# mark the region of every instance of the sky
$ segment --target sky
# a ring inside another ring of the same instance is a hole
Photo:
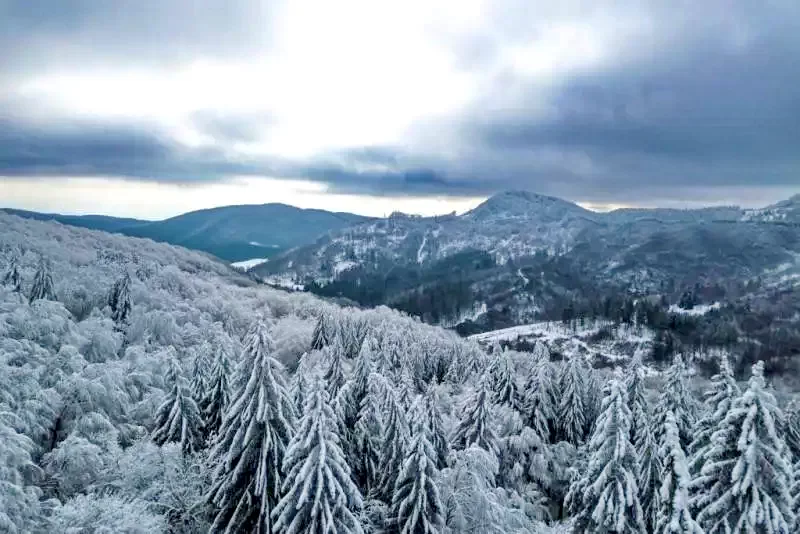
[[[800,3],[795,0],[563,0],[559,2],[540,0],[115,0],[0,0],[0,206],[66,213],[97,213],[153,219],[217,205],[274,202],[376,215],[399,211],[428,214],[467,210],[495,192],[517,188],[565,198],[596,209],[623,206],[765,205],[800,192]]]

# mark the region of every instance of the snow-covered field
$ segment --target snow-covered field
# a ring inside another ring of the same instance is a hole
[[[705,315],[713,310],[717,310],[721,308],[721,304],[718,302],[708,305],[697,305],[690,309],[686,309],[682,308],[677,305],[671,305],[669,309],[669,313],[693,316],[700,316]]]
[[[497,343],[509,343],[526,342],[531,343],[542,342],[551,350],[569,357],[576,356],[582,357],[591,362],[601,359],[607,362],[617,362],[622,363],[629,360],[637,351],[645,353],[651,351],[654,334],[649,328],[632,325],[616,325],[609,321],[600,320],[596,321],[586,321],[583,326],[579,324],[567,325],[559,321],[546,321],[512,327],[473,335],[471,339],[488,346]],[[604,328],[607,334],[597,339],[595,338]]]
[[[254,258],[250,259],[231,263],[231,266],[239,270],[247,271],[258,265],[260,265],[269,261],[268,258]]]

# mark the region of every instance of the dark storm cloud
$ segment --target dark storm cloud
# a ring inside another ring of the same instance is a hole
[[[218,150],[193,150],[183,147],[148,124],[114,123],[79,121],[64,121],[35,124],[0,118],[0,175],[15,177],[40,176],[112,176],[159,181],[173,181],[218,180],[226,174],[254,172],[249,164],[227,160]]]
[[[11,177],[110,176],[140,180],[179,183],[188,183],[221,181],[233,175],[245,175],[305,179],[330,185],[336,191],[353,193],[428,194],[472,189],[474,182],[449,181],[439,172],[431,169],[405,166],[398,163],[395,151],[382,148],[366,148],[330,154],[305,161],[291,160],[279,157],[261,158],[232,157],[218,149],[189,149],[173,141],[150,125],[144,124],[67,121],[34,124],[0,118],[0,175]],[[242,129],[235,128],[227,134],[243,138]]]
[[[718,3],[698,4],[697,20],[680,20],[666,12],[659,21],[661,34],[641,44],[646,53],[632,53],[615,64],[564,79],[547,97],[544,113],[535,84],[531,84],[530,101],[514,102],[516,112],[510,116],[488,115],[480,110],[460,120],[460,129],[471,144],[473,159],[468,168],[459,164],[460,172],[483,175],[501,159],[505,162],[496,175],[496,187],[538,188],[566,196],[580,195],[583,199],[643,198],[654,190],[702,187],[765,186],[800,187],[800,93],[796,89],[800,84],[800,4],[786,1],[754,5],[741,2]],[[538,154],[559,155],[538,167],[522,164]],[[495,105],[490,94],[485,101]]]
[[[92,0],[0,0],[0,78],[49,68],[85,67],[97,64],[101,65],[126,66],[155,63],[164,64],[198,57],[234,57],[265,45],[273,31],[269,24],[273,3],[253,0],[212,0],[199,2],[192,0],[124,0],[114,1]]]
[[[174,182],[222,180],[237,174],[307,179],[327,184],[332,190],[357,193],[464,195],[490,193],[504,189],[527,189],[581,200],[636,201],[671,189],[678,198],[691,188],[729,188],[735,186],[800,187],[800,2],[789,0],[755,3],[743,0],[602,2],[587,12],[585,2],[548,3],[531,18],[518,15],[531,7],[527,0],[502,0],[501,7],[479,32],[441,37],[453,47],[461,69],[483,79],[476,103],[457,116],[435,118],[422,128],[429,138],[455,139],[455,150],[441,152],[419,141],[402,147],[358,147],[304,159],[234,157],[226,145],[256,140],[271,124],[271,116],[199,112],[192,117],[193,125],[216,141],[219,148],[194,150],[181,146],[150,124],[86,123],[57,118],[43,125],[26,119],[25,114],[0,107],[0,117],[15,117],[0,124],[0,176],[99,175]],[[13,76],[15,71],[78,62],[187,60],[197,56],[232,56],[264,44],[265,31],[254,31],[253,24],[265,21],[263,4],[254,1],[214,2],[96,2],[89,0],[56,2],[0,1],[0,49],[0,76]],[[547,34],[548,26],[575,18],[595,27],[629,13],[649,21],[641,41],[619,43],[602,63],[545,80],[494,68],[505,45]]]

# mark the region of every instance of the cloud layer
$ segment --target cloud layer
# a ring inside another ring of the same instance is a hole
[[[379,11],[371,2],[350,0],[335,4],[311,0],[288,3],[247,0],[199,3],[183,0],[110,3],[76,0],[55,3],[8,0],[0,4],[0,49],[0,86],[7,97],[0,101],[0,177],[106,176],[171,183],[220,182],[240,175],[321,182],[333,192],[362,194],[479,196],[505,189],[528,189],[582,201],[642,203],[656,197],[688,201],[700,194],[728,199],[749,188],[762,187],[784,192],[800,187],[800,74],[800,4],[792,0],[755,3],[737,0],[698,2],[611,0],[592,2],[471,1],[436,4],[419,1],[400,3]]]

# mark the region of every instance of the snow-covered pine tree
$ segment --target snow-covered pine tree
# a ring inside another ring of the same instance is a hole
[[[514,365],[511,359],[508,351],[498,350],[494,355],[494,360],[489,370],[494,403],[499,404],[504,404],[510,407],[517,407],[517,389],[514,377],[515,376]]]
[[[578,511],[575,522],[575,532],[580,533],[612,533],[646,534],[638,492],[637,478],[638,466],[635,450],[629,439],[631,420],[631,414],[628,405],[626,387],[618,373],[607,385],[601,413],[597,420],[593,434],[588,444],[590,457],[586,472],[574,482],[570,490],[572,502],[576,504]]]
[[[699,510],[696,519],[707,534],[742,534],[756,532],[770,534],[790,533],[794,523],[790,490],[793,475],[788,451],[778,425],[782,415],[773,395],[767,390],[763,375],[764,363],[759,361],[753,368],[747,390],[735,400],[720,426],[711,437],[711,447],[699,476],[692,481],[692,489],[703,488],[702,492],[692,491],[692,508]]]
[[[383,441],[381,449],[381,462],[380,467],[381,471],[378,484],[375,489],[375,497],[389,504],[391,503],[397,476],[403,463],[408,445],[409,431],[404,409],[400,405],[393,390],[387,387],[384,392],[387,397],[387,412],[385,418]]]
[[[332,343],[332,342],[336,336],[336,330],[333,317],[328,313],[322,313],[319,317],[312,335],[311,350],[320,350]]]
[[[551,439],[552,424],[556,419],[556,405],[551,394],[551,383],[553,379],[552,367],[549,361],[538,360],[531,369],[526,380],[522,394],[521,410],[525,423],[536,431],[542,441],[547,444]]]
[[[653,534],[703,534],[703,531],[691,515],[689,508],[689,495],[688,488],[690,481],[687,460],[681,445],[675,417],[672,413],[668,412],[665,421],[666,428],[664,432],[665,440],[661,445],[659,454],[663,462],[658,515]]]
[[[52,276],[50,270],[50,265],[49,261],[42,258],[39,263],[33,282],[29,298],[30,302],[41,299],[57,301]]]
[[[284,479],[282,485],[282,497],[271,513],[274,532],[278,534],[361,534],[363,530],[356,516],[362,508],[362,496],[350,476],[350,470],[339,446],[336,417],[329,403],[328,392],[318,380],[312,387],[296,433],[289,443],[283,462]]]
[[[336,409],[341,446],[349,465],[354,466],[359,460],[354,437],[355,426],[363,400],[367,396],[369,387],[369,377],[372,370],[372,355],[369,347],[365,344],[358,357],[351,377],[339,391],[336,400]]]
[[[484,376],[474,393],[467,403],[465,412],[451,439],[451,443],[454,448],[460,450],[465,449],[472,445],[480,447],[492,453],[497,455],[497,438],[491,427],[491,393],[488,382],[488,377]]]
[[[323,376],[330,398],[335,399],[346,380],[343,365],[343,361],[344,349],[337,337],[336,342],[329,346],[324,350],[327,355],[328,367]]]
[[[416,394],[416,386],[411,372],[409,366],[405,365],[401,370],[399,383],[397,387],[398,401],[400,405],[407,414],[413,406]]]
[[[639,488],[639,497],[643,512],[644,521],[649,533],[655,528],[660,505],[659,497],[662,465],[659,452],[659,445],[654,441],[649,406],[645,394],[645,370],[642,364],[641,353],[637,351],[626,371],[625,383],[628,396],[628,405],[631,411],[631,442],[636,450],[639,463],[639,470],[637,474],[637,481]]]
[[[310,385],[308,376],[299,367],[293,376],[289,388],[290,396],[297,413],[301,414],[305,406]]]
[[[575,355],[565,364],[560,382],[561,399],[558,411],[560,426],[560,434],[563,440],[567,441],[577,447],[584,442],[587,420],[585,402],[586,391],[584,371],[582,363],[579,356]]]
[[[17,414],[7,409],[6,405],[0,402],[0,531],[12,534],[17,533],[38,532],[43,525],[37,524],[41,518],[39,514],[41,493],[39,488],[31,484],[30,475],[41,471],[31,458],[31,453],[37,448],[32,440],[16,430],[24,425]]]
[[[450,453],[450,446],[448,437],[445,432],[439,399],[435,388],[432,384],[426,392],[423,399],[423,407],[428,435],[435,454],[436,466],[439,470],[444,469],[448,464],[448,460]]]
[[[157,410],[152,438],[155,443],[160,446],[168,442],[180,443],[182,451],[186,454],[190,454],[200,449],[203,444],[203,422],[197,405],[192,396],[177,359],[174,355],[170,360],[166,377],[167,383],[171,384],[171,390]]]
[[[794,524],[793,532],[797,532],[800,531],[800,462],[793,463],[793,481],[790,490],[790,494],[792,501],[792,509],[795,521]]]
[[[207,360],[210,352],[210,345],[206,342],[204,342],[193,351],[194,355],[192,366],[192,376],[190,384],[190,391],[192,396],[195,400],[202,414],[206,408],[206,399],[210,377],[210,362]]]
[[[665,380],[660,397],[655,407],[653,417],[653,432],[655,441],[659,444],[663,442],[666,417],[668,412],[672,412],[675,417],[681,439],[682,446],[687,449],[691,443],[694,429],[696,409],[695,400],[688,388],[689,380],[687,368],[680,354],[676,354],[673,363],[667,370],[665,374]]]
[[[661,504],[660,497],[662,463],[658,444],[654,442],[652,429],[648,426],[643,426],[637,437],[638,441],[634,446],[636,450],[639,464],[639,470],[637,476],[637,482],[639,489],[639,498],[642,508],[644,521],[648,532],[653,532],[656,525]]]
[[[209,374],[206,392],[202,403],[204,407],[203,413],[206,431],[210,434],[217,432],[221,426],[223,417],[230,403],[230,388],[229,384],[230,370],[230,361],[227,352],[223,346],[217,346],[214,355]]]
[[[382,386],[380,376],[374,373],[369,381],[367,393],[361,401],[352,432],[353,441],[352,460],[349,464],[353,467],[353,477],[364,496],[372,496],[380,481],[381,467],[382,438],[384,434],[384,428],[381,410],[385,390]]]
[[[439,474],[436,464],[435,453],[429,440],[425,422],[425,414],[416,412],[415,419],[419,422],[416,426],[409,445],[407,454],[397,478],[393,496],[389,523],[393,532],[400,534],[439,534],[444,526],[444,511],[437,485]]]
[[[541,341],[537,341],[534,346],[531,357],[538,363],[545,362],[550,362],[551,356],[550,351],[546,344]]]
[[[125,324],[132,309],[133,304],[130,287],[131,283],[130,275],[126,270],[122,277],[115,282],[108,296],[108,304],[111,309],[112,314],[112,318],[118,326]]]
[[[632,417],[631,434],[631,441],[637,449],[641,453],[639,445],[645,433],[649,431],[650,421],[649,406],[645,394],[645,369],[642,363],[641,353],[637,351],[630,363],[626,371],[626,385],[628,397],[628,402]]]
[[[288,394],[281,364],[273,357],[274,343],[265,323],[257,320],[245,337],[237,383],[239,387],[226,413],[209,455],[214,468],[212,475],[212,486],[205,499],[216,508],[211,532],[272,532],[271,513],[280,497],[284,453],[293,433],[294,409]]]
[[[585,434],[587,436],[591,435],[596,420],[599,416],[602,407],[603,389],[604,385],[601,383],[599,374],[591,367],[587,367],[585,381],[585,411],[586,415]]]
[[[19,265],[17,256],[15,254],[11,259],[8,269],[3,278],[2,285],[10,287],[13,292],[18,293],[22,293],[22,278],[19,271]]]
[[[792,454],[793,463],[800,462],[800,404],[796,397],[789,402],[785,411],[784,423],[784,434],[787,445]]]
[[[694,478],[699,475],[705,462],[705,458],[712,446],[711,437],[718,428],[726,416],[734,400],[739,397],[741,393],[734,377],[727,355],[723,353],[720,356],[718,373],[711,378],[710,388],[704,392],[703,415],[694,428],[694,438],[688,447],[689,467],[690,473]],[[695,488],[691,491],[706,491],[701,488]]]

